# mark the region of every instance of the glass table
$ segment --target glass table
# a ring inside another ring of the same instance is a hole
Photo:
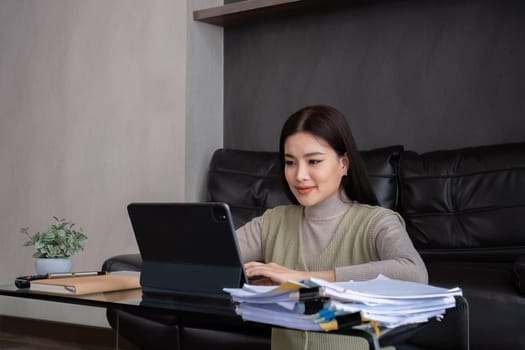
[[[146,311],[164,312],[175,316],[182,326],[188,326],[206,329],[220,329],[232,331],[242,329],[247,331],[251,328],[272,327],[268,325],[244,321],[236,314],[232,305],[228,298],[220,299],[167,296],[151,296],[143,294],[141,289],[89,294],[85,295],[66,295],[37,292],[26,289],[19,289],[13,285],[5,284],[0,286],[0,295],[19,298],[33,299],[61,303],[82,305],[93,307],[108,308],[126,311],[135,311],[139,310]],[[336,331],[336,333],[362,337],[369,343],[370,349],[380,349],[379,340],[386,335],[395,343],[399,343],[401,339],[405,339],[426,324],[416,324],[382,330],[378,336],[373,327],[366,325]],[[119,325],[118,320],[115,329],[115,349],[119,349]]]

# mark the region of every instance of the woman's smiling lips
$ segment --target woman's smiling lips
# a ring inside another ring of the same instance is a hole
[[[311,187],[295,187],[298,193],[302,195],[306,194],[310,192],[316,187],[313,186],[309,186]]]

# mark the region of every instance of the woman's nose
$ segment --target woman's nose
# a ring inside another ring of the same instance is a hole
[[[296,177],[298,181],[301,181],[307,179],[308,179],[308,173],[307,168],[305,164],[298,163],[297,165],[296,172],[297,170]]]

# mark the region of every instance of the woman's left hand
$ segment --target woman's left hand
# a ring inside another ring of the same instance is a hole
[[[280,284],[289,280],[300,281],[309,277],[307,272],[294,270],[285,267],[275,263],[247,262],[244,266],[248,278],[258,276],[263,276],[271,280],[277,284]]]

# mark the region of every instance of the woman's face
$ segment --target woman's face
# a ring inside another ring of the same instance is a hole
[[[334,194],[338,191],[343,174],[348,168],[349,161],[346,155],[342,157],[337,154],[334,149],[330,147],[326,141],[307,132],[299,132],[292,135],[287,138],[284,145],[285,161],[285,177],[292,192],[300,204],[304,206],[313,206],[323,201]]]

